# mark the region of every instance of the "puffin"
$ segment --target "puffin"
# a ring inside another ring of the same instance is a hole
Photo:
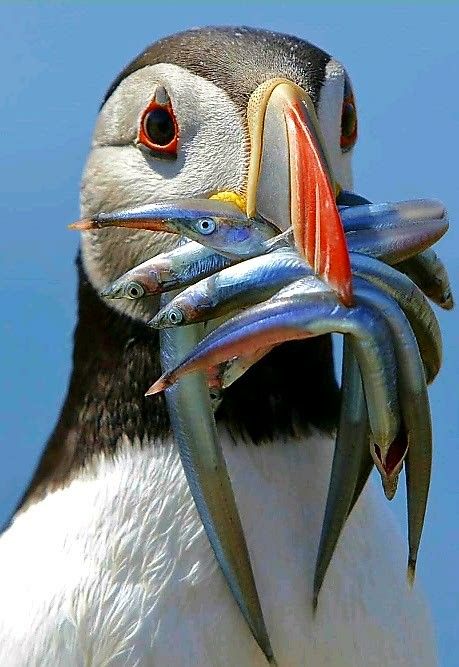
[[[429,610],[417,583],[410,590],[404,574],[404,549],[398,525],[370,480],[347,521],[328,570],[317,609],[311,605],[315,564],[333,456],[333,437],[340,410],[340,390],[335,377],[332,342],[330,335],[282,344],[262,358],[224,392],[216,413],[219,438],[239,509],[273,655],[267,657],[257,644],[226,584],[193,501],[171,429],[164,395],[144,396],[152,381],[161,375],[158,332],[146,326],[159,308],[159,297],[107,300],[101,294],[107,285],[138,264],[175,247],[178,238],[168,233],[127,229],[83,231],[76,265],[78,276],[78,318],[74,335],[73,368],[61,413],[12,522],[0,539],[0,664],[10,667],[66,666],[263,667],[269,661],[281,667],[431,667],[436,664],[435,640]],[[231,197],[238,202],[245,197],[251,154],[247,112],[254,90],[278,78],[304,90],[313,103],[335,177],[344,190],[352,190],[352,156],[357,137],[357,113],[351,81],[344,67],[323,50],[300,38],[252,28],[209,27],[185,31],[154,42],[121,71],[107,91],[100,108],[81,184],[81,214],[85,219],[104,212],[187,198]],[[283,135],[279,133],[264,158],[272,178],[283,178]],[[275,216],[277,204],[264,192],[265,204]]]

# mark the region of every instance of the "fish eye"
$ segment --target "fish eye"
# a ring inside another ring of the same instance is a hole
[[[152,151],[156,157],[177,158],[178,130],[178,126],[169,95],[163,86],[157,86],[154,97],[143,111],[140,120],[137,142],[141,144]]]
[[[208,235],[214,232],[216,228],[216,221],[211,218],[203,218],[198,220],[197,225],[198,230],[201,234]]]
[[[125,296],[130,299],[138,299],[142,297],[145,293],[144,287],[138,283],[132,280],[127,286],[125,292]]]
[[[168,314],[168,318],[170,323],[174,325],[181,323],[183,319],[183,315],[182,311],[178,308],[176,307],[172,307],[174,308],[171,308]]]

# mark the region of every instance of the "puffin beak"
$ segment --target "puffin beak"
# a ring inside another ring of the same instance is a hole
[[[343,228],[336,202],[336,195],[340,187],[335,183],[318,121],[311,98],[304,90],[289,80],[274,78],[260,85],[251,95],[247,112],[251,149],[247,186],[247,217],[261,217],[271,222],[283,231],[291,226],[294,234],[295,245],[317,275],[330,285],[339,295],[345,305],[352,304],[351,267]]]

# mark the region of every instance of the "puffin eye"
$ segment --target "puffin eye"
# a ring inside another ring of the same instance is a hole
[[[144,288],[138,282],[133,281],[128,284],[125,292],[125,296],[130,299],[138,299],[142,297],[145,293]]]
[[[142,113],[140,120],[137,142],[146,147],[158,157],[177,158],[178,126],[172,107],[171,101],[166,89],[162,86],[157,86],[153,100],[147,106]]]
[[[174,325],[181,323],[183,319],[183,314],[182,312],[179,308],[175,307],[169,311],[168,316],[169,322]]]
[[[202,218],[197,221],[197,229],[201,234],[206,235],[212,234],[216,228],[216,222],[211,218]]]
[[[152,144],[163,147],[171,143],[175,135],[175,126],[173,118],[170,111],[159,107],[152,110],[145,116],[144,123],[144,132]]]
[[[355,144],[357,140],[357,114],[355,102],[350,84],[346,79],[341,120],[341,134],[340,145],[343,152],[350,150]]]

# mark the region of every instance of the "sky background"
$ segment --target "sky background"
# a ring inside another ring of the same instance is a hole
[[[450,210],[451,230],[438,246],[457,291],[459,271],[458,119],[459,87],[459,6],[451,4],[374,5],[286,3],[166,3],[0,3],[0,221],[2,232],[0,244],[0,523],[6,519],[25,488],[62,403],[69,374],[75,316],[75,256],[79,237],[66,229],[67,223],[78,217],[79,180],[98,106],[109,83],[126,63],[157,37],[193,26],[209,24],[245,24],[292,33],[316,43],[342,61],[352,77],[358,105],[360,137],[355,157],[356,189],[375,202],[428,196],[441,199]],[[437,312],[444,335],[444,368],[430,391],[435,435],[435,454],[431,494],[418,571],[433,609],[442,666],[456,667],[459,659],[459,598],[458,493],[459,443],[457,313]],[[404,528],[406,519],[403,483],[393,506]]]

